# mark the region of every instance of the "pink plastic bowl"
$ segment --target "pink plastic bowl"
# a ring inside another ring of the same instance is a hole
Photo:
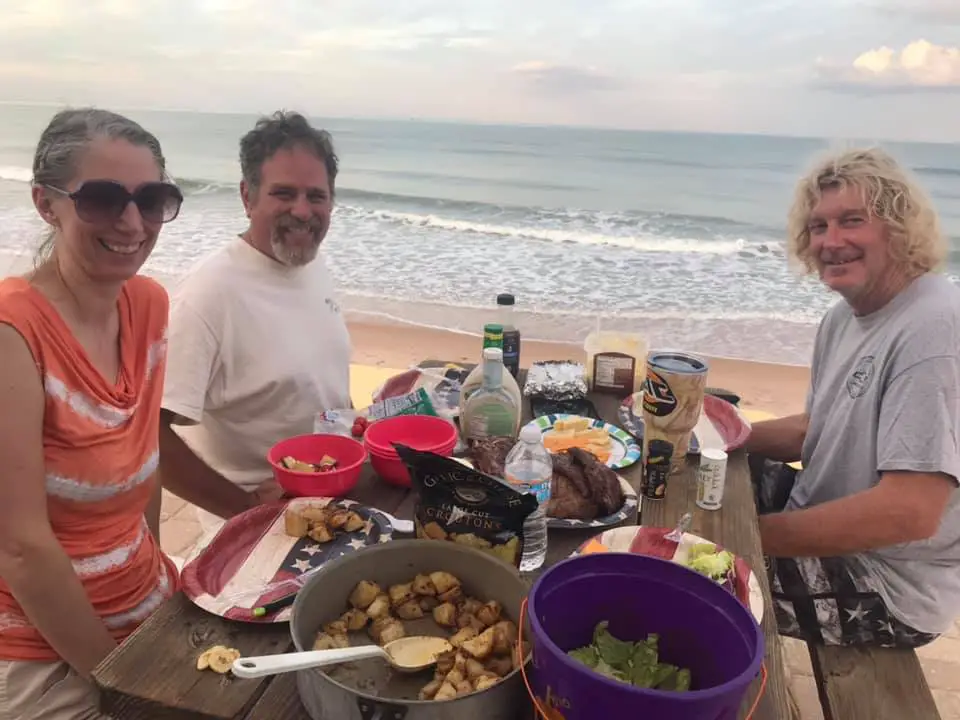
[[[286,439],[273,446],[266,457],[274,469],[274,476],[281,487],[290,495],[298,497],[341,497],[350,492],[356,485],[360,477],[363,465],[367,458],[367,451],[361,443],[349,437],[330,434],[309,434]],[[311,463],[319,463],[325,455],[329,455],[338,461],[337,469],[324,473],[314,473],[293,471],[286,468],[280,462],[283,457],[290,456],[298,460]]]
[[[367,428],[364,437],[364,445],[371,454],[395,456],[394,442],[400,443],[417,450],[447,454],[456,446],[458,435],[455,425],[449,421],[440,417],[420,415],[407,415],[387,418],[373,423]]]
[[[407,467],[395,452],[391,454],[380,454],[370,451],[371,465],[376,474],[387,483],[401,487],[410,488],[412,483]],[[447,448],[428,451],[440,455],[451,457],[455,444]]]

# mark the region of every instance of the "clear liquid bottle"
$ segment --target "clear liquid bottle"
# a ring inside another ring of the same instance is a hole
[[[504,376],[510,377],[503,366],[502,349],[491,347],[483,349],[482,378],[482,386],[469,396],[463,408],[460,421],[466,441],[480,440],[489,437],[516,437],[521,411],[521,405],[511,392],[504,388]]]
[[[481,388],[483,383],[483,362],[481,361],[469,374],[461,386],[460,397],[460,411],[462,416],[465,411],[467,403],[471,395]],[[483,343],[483,352],[488,348],[497,348],[503,351],[503,326],[493,323],[489,323],[484,326]],[[510,373],[502,373],[501,381],[504,389],[511,394],[517,406],[522,408],[522,394],[517,382]],[[519,428],[520,418],[518,414],[517,423],[511,436],[515,435]]]
[[[543,445],[541,432],[539,428],[527,425],[521,431],[518,442],[508,454],[505,465],[505,480],[517,490],[534,494],[539,502],[538,508],[528,516],[524,528],[524,544],[520,567],[520,572],[528,572],[540,568],[545,561],[547,550],[547,525],[546,508],[550,495],[553,471],[552,457]]]

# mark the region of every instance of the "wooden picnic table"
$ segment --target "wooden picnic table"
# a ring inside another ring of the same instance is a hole
[[[287,623],[272,625],[246,624],[228,621],[203,611],[180,593],[169,600],[95,670],[94,678],[102,691],[102,709],[119,720],[230,720],[310,720],[300,702],[294,673],[254,680],[244,680],[195,670],[195,659],[202,650],[217,643],[236,648],[248,656],[285,652],[294,649]],[[693,512],[692,532],[720,543],[746,560],[754,570],[765,595],[763,627],[766,643],[767,687],[753,720],[782,720],[789,717],[784,666],[761,553],[758,526],[745,455],[735,452],[729,459],[723,509],[711,513],[695,507],[694,463],[690,461],[684,474],[670,478],[666,500],[641,502],[641,520],[644,525],[674,527],[684,512]],[[379,508],[403,519],[412,519],[416,494],[381,482],[368,467],[350,498],[363,504]],[[546,568],[568,557],[578,546],[597,533],[593,530],[550,530]],[[591,394],[599,415],[615,425],[621,397]],[[640,487],[641,472],[639,462],[621,473],[636,490]],[[740,718],[744,718],[758,693],[759,678],[746,696]],[[525,403],[525,421],[530,417],[529,403]],[[626,519],[624,525],[638,522],[635,517]]]

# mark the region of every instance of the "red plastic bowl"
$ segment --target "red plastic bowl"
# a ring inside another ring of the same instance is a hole
[[[341,497],[350,492],[356,485],[360,477],[363,465],[367,458],[367,451],[361,443],[349,437],[331,434],[309,434],[286,439],[273,446],[266,457],[274,469],[274,477],[287,494],[297,497]],[[329,455],[338,461],[337,469],[324,473],[299,472],[287,469],[280,462],[283,457],[291,456],[304,462],[319,463],[325,455]]]
[[[458,434],[456,426],[444,418],[422,415],[407,415],[386,418],[373,423],[364,432],[364,444],[371,453],[382,455],[395,455],[395,451],[391,443],[398,442],[417,450],[439,453],[449,447],[451,451],[456,445]]]
[[[412,482],[407,467],[395,452],[390,455],[370,452],[371,465],[376,474],[386,482],[390,484],[410,489]],[[452,455],[454,445],[447,449],[430,451],[448,457]]]
[[[365,445],[370,457],[379,457],[388,459],[397,458],[398,454],[395,448],[392,447],[386,451]],[[453,441],[444,446],[431,449],[425,451],[447,456],[451,455],[457,444],[456,440]]]

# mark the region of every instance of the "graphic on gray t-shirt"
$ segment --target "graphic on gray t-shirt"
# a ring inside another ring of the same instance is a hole
[[[817,333],[807,411],[811,419],[802,452],[802,469],[786,509],[809,507],[874,488],[885,470],[942,473],[960,479],[960,289],[940,274],[927,274],[917,279],[886,306],[871,315],[855,316],[847,302],[839,302],[825,316]],[[929,540],[902,544],[856,555],[853,564],[876,579],[878,590],[893,614],[918,631],[936,633],[945,631],[960,613],[960,492],[955,492],[937,534]]]

